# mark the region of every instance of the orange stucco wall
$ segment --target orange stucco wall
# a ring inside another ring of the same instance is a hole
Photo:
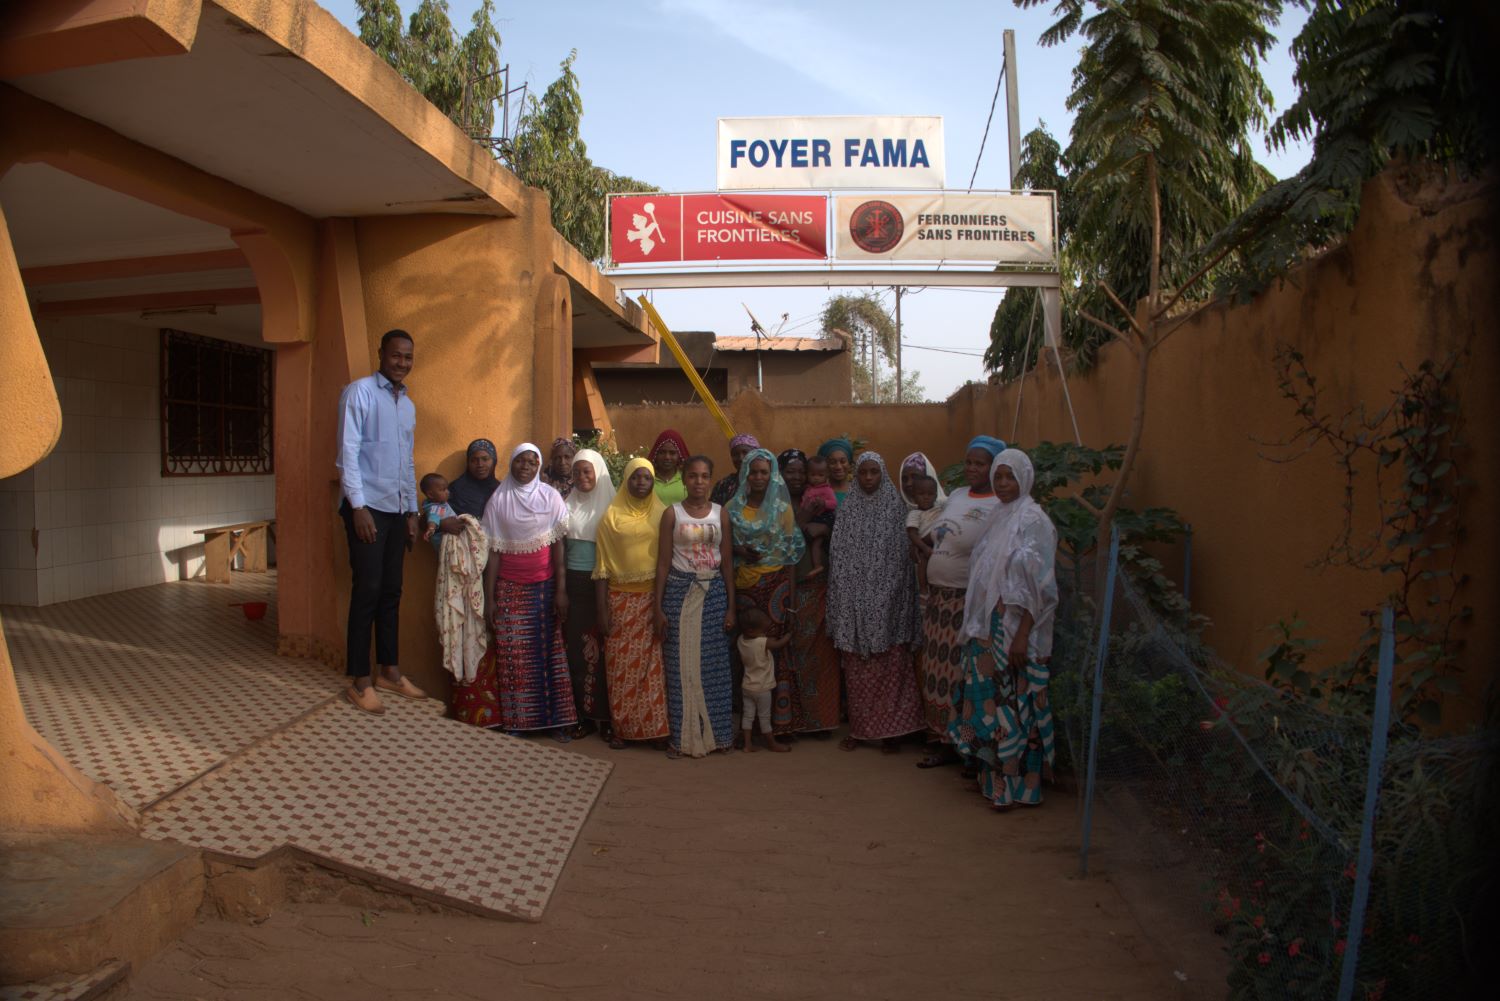
[[[419,476],[433,470],[453,478],[463,472],[465,445],[478,436],[495,440],[504,463],[513,445],[532,439],[544,448],[555,434],[554,420],[537,411],[537,383],[547,376],[533,369],[551,355],[537,352],[538,299],[560,295],[550,264],[551,233],[545,199],[533,192],[535,210],[509,220],[448,216],[409,216],[359,220],[356,225],[367,334],[363,375],[374,369],[380,334],[398,326],[414,335],[415,364],[407,386],[417,409],[416,465]],[[443,695],[448,678],[440,669],[431,598],[437,561],[431,547],[423,544],[407,558],[401,617],[402,667],[422,686]],[[349,586],[346,543],[340,528],[333,535],[333,565],[339,593],[332,639],[341,652]],[[566,393],[550,392],[543,408],[571,408],[571,377],[564,371]],[[329,525],[339,527],[333,512],[339,493],[331,460],[327,469]],[[339,387],[331,387],[326,412],[334,415]],[[554,317],[552,329],[567,321]]]
[[[1470,578],[1462,600],[1477,612],[1465,628],[1463,696],[1445,707],[1445,725],[1478,719],[1495,677],[1492,657],[1500,627],[1488,610],[1500,606],[1500,523],[1489,513],[1500,482],[1497,331],[1500,327],[1500,286],[1496,286],[1494,183],[1428,187],[1410,192],[1390,174],[1367,185],[1360,223],[1345,244],[1303,267],[1246,306],[1205,308],[1172,336],[1153,358],[1143,450],[1126,501],[1134,506],[1163,505],[1177,509],[1194,527],[1193,604],[1214,621],[1206,636],[1221,656],[1245,670],[1257,672],[1256,655],[1270,643],[1266,629],[1281,619],[1304,618],[1331,660],[1343,657],[1364,627],[1361,611],[1376,607],[1391,587],[1374,572],[1311,565],[1326,552],[1339,530],[1343,481],[1326,452],[1315,452],[1290,463],[1269,462],[1264,445],[1296,430],[1292,407],[1278,393],[1272,359],[1280,341],[1297,347],[1320,382],[1323,410],[1337,416],[1363,402],[1372,412],[1386,405],[1403,378],[1401,367],[1467,350],[1458,378],[1464,417],[1465,527],[1457,570]],[[983,431],[1020,443],[1072,440],[1072,428],[1055,368],[1047,363],[1018,386],[970,385],[942,405],[825,407],[772,405],[746,392],[726,408],[737,430],[753,431],[775,448],[812,446],[836,431],[863,436],[889,460],[921,448],[940,466],[958,460],[968,436]],[[1126,441],[1135,388],[1134,359],[1121,347],[1110,347],[1095,370],[1069,380],[1082,440],[1095,446]],[[627,451],[650,442],[662,427],[678,427],[692,448],[726,460],[724,441],[702,406],[610,406],[618,444]],[[1375,526],[1372,494],[1361,492],[1356,503],[1362,530]]]

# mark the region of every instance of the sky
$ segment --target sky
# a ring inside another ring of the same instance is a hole
[[[497,23],[514,87],[526,82],[539,97],[573,48],[583,104],[582,136],[593,162],[672,192],[713,191],[716,183],[715,136],[719,117],[815,115],[941,115],[944,120],[948,188],[988,189],[1009,187],[1005,97],[1001,92],[981,155],[981,144],[1002,63],[1002,31],[1015,30],[1021,134],[1043,121],[1065,147],[1072,117],[1065,108],[1080,39],[1043,49],[1037,39],[1051,22],[1051,3],[1023,10],[996,0],[651,0],[497,0]],[[981,357],[1000,290],[924,288],[907,290],[902,302],[904,370],[918,370],[928,399],[941,400],[966,382],[985,379]],[[658,290],[652,300],[673,330],[712,330],[723,336],[749,335],[747,305],[769,332],[816,337],[828,289],[769,289]],[[1262,69],[1279,111],[1295,97],[1290,43],[1307,14],[1291,4],[1274,30],[1278,42]],[[1306,163],[1311,149],[1303,144],[1271,152],[1257,136],[1260,161],[1277,177],[1289,176]],[[356,35],[358,11],[354,0],[319,0]],[[450,18],[461,33],[467,29],[478,0],[450,0]],[[400,0],[408,16],[417,0]],[[888,307],[895,296],[888,288],[881,294]]]

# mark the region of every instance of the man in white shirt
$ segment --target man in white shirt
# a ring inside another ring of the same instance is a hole
[[[338,468],[344,497],[339,510],[346,529],[353,581],[348,619],[346,672],[351,682],[344,695],[356,707],[373,715],[386,712],[375,688],[418,700],[426,694],[400,673],[398,631],[404,557],[416,536],[418,507],[414,458],[415,409],[404,384],[414,361],[414,342],[407,332],[397,329],[386,332],[381,339],[379,371],[346,385],[340,399]],[[371,627],[379,673],[371,677]]]

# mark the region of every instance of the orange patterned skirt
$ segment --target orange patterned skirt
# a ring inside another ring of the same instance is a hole
[[[625,592],[612,589],[608,592],[612,631],[606,642],[605,659],[609,705],[614,735],[625,740],[651,740],[667,738],[670,732],[667,711],[662,648],[653,631],[653,592]]]

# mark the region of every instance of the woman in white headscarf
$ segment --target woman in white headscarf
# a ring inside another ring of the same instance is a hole
[[[991,482],[1000,504],[972,555],[963,621],[965,682],[955,701],[956,718],[949,728],[958,751],[979,768],[979,788],[998,810],[1042,803],[1041,779],[1050,779],[1054,755],[1054,725],[1048,697],[1054,617],[1058,601],[1055,567],[1057,533],[1048,515],[1030,496],[1035,471],[1024,452],[1012,448],[999,452],[991,466]]]
[[[577,719],[565,648],[560,626],[568,611],[565,570],[564,531],[567,510],[559,492],[538,478],[543,457],[537,446],[525,442],[512,452],[508,474],[486,502],[482,524],[492,549],[485,571],[487,617],[494,629],[500,709],[499,727],[511,733],[550,729],[558,740],[566,742]]]
[[[592,577],[596,564],[597,529],[617,491],[602,455],[594,449],[583,449],[574,454],[568,478],[571,488],[566,498],[565,547],[567,610],[564,632],[575,707],[579,720],[572,736],[584,736],[593,725],[607,741],[610,717],[603,640],[598,628],[597,592]]]

